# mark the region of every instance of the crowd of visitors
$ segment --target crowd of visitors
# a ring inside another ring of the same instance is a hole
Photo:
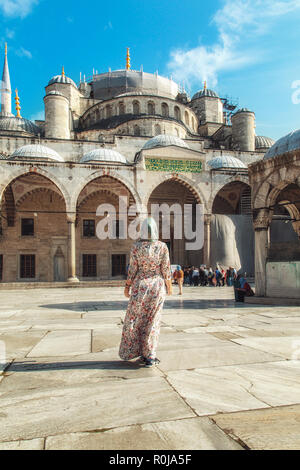
[[[216,269],[209,268],[205,265],[201,265],[200,267],[191,266],[183,268],[183,272],[184,280],[183,284],[191,286],[207,286],[216,287],[233,286],[234,282],[237,278],[237,272],[235,268],[230,267],[226,270],[223,269],[217,266]]]
[[[237,270],[233,267],[230,267],[226,270],[218,266],[213,271],[212,267],[208,267],[202,264],[200,267],[190,266],[181,268],[179,265],[174,272],[173,279],[179,286],[179,294],[182,295],[182,286],[184,285],[197,287],[198,286],[222,287],[226,286],[234,288],[235,296],[235,301],[243,301],[245,296],[252,296],[254,294],[249,284],[246,279],[246,273],[243,275],[237,274]]]

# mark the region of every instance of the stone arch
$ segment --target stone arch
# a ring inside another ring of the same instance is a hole
[[[165,182],[172,181],[176,181],[180,183],[184,186],[188,188],[195,197],[198,203],[203,203],[206,210],[206,201],[204,196],[200,189],[195,187],[193,182],[183,175],[165,174],[167,175],[162,175],[156,179],[156,182],[152,185],[147,194],[144,201],[144,204],[147,208],[152,193],[159,185]]]
[[[282,181],[276,186],[275,186],[267,196],[266,201],[266,207],[272,207],[276,202],[276,200],[282,191],[290,185],[291,184],[298,184],[296,183],[295,183],[295,179],[291,180],[288,180]],[[300,191],[300,186],[298,183],[299,189]]]
[[[175,106],[174,109],[174,116],[176,120],[180,121],[181,119],[181,112],[179,107],[177,106]]]
[[[237,175],[233,176],[229,176],[223,180],[223,182],[215,186],[211,193],[208,203],[209,212],[212,212],[212,209],[215,198],[220,191],[227,185],[233,182],[239,182],[244,183],[250,186],[249,180],[248,176],[240,175]]]
[[[162,116],[167,117],[169,117],[169,107],[167,103],[163,102],[161,105],[161,112]]]
[[[149,115],[154,115],[155,113],[155,103],[153,101],[149,101],[147,105],[147,110]]]
[[[71,199],[70,195],[68,191],[64,185],[52,174],[45,170],[41,168],[36,169],[33,165],[32,169],[24,170],[24,168],[19,168],[11,174],[2,180],[0,188],[0,204],[3,197],[4,192],[8,186],[20,177],[32,174],[43,176],[56,186],[59,191],[62,195],[64,199],[67,213],[72,210]]]
[[[129,191],[133,198],[139,211],[141,209],[142,203],[141,199],[138,193],[131,183],[124,177],[119,175],[112,171],[106,172],[103,170],[98,170],[89,176],[84,180],[84,184],[78,186],[77,190],[72,196],[72,207],[76,210],[77,205],[79,196],[89,183],[103,176],[108,176],[120,183]]]
[[[16,209],[20,207],[25,200],[31,195],[35,194],[36,193],[48,193],[49,195],[52,193],[53,193],[58,196],[58,198],[62,201],[64,201],[63,195],[61,193],[51,190],[53,189],[40,187],[41,188],[36,188],[32,190],[27,192],[18,199],[15,201],[15,205]]]
[[[132,104],[133,108],[133,114],[135,115],[139,115],[140,113],[140,108],[141,110],[140,103],[138,100],[134,100]]]
[[[252,215],[251,202],[251,189],[250,184],[242,181],[232,181],[222,186],[215,196],[212,202],[212,213],[215,214],[232,215],[237,214]]]

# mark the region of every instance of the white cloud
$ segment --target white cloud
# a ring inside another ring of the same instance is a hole
[[[20,47],[17,51],[16,49],[16,54],[20,57],[25,57],[29,59],[32,59],[32,55],[31,52],[22,47]]]
[[[112,30],[113,28],[113,26],[110,20],[107,25],[104,26],[104,30]]]
[[[6,28],[5,35],[8,39],[10,39],[14,38],[15,34],[15,31],[10,29]]]
[[[38,4],[39,0],[0,0],[0,8],[5,16],[10,17],[18,17],[23,18],[30,14],[34,6]]]
[[[202,45],[189,49],[178,49],[171,51],[168,67],[176,81],[186,80],[189,86],[196,82],[207,80],[211,88],[217,85],[218,72],[229,70],[238,69],[255,62],[261,57],[262,50],[251,48],[247,44],[247,39],[259,36],[266,33],[276,18],[300,9],[300,0],[290,0],[286,1],[276,0],[224,0],[222,9],[217,10],[211,22],[217,27],[218,39],[213,45]]]

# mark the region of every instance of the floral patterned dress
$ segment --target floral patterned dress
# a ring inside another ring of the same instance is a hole
[[[160,329],[161,314],[166,294],[165,279],[171,279],[169,252],[166,244],[159,241],[138,241],[134,245],[131,251],[128,278],[131,282],[131,294],[124,323],[121,342],[119,352],[121,359],[128,360],[141,356],[151,359],[155,359]]]

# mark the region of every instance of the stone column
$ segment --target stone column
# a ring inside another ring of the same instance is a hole
[[[211,214],[205,214],[204,217],[204,236],[203,257],[203,263],[208,267],[210,267],[210,246],[211,226]]]
[[[269,243],[269,232],[270,216],[268,210],[264,209],[254,216],[255,244],[255,292],[256,296],[266,297],[266,267],[267,255]]]
[[[70,213],[72,214],[67,214],[68,232],[68,282],[79,282],[79,280],[76,275],[76,238],[75,240],[76,233],[75,228],[76,214]]]

